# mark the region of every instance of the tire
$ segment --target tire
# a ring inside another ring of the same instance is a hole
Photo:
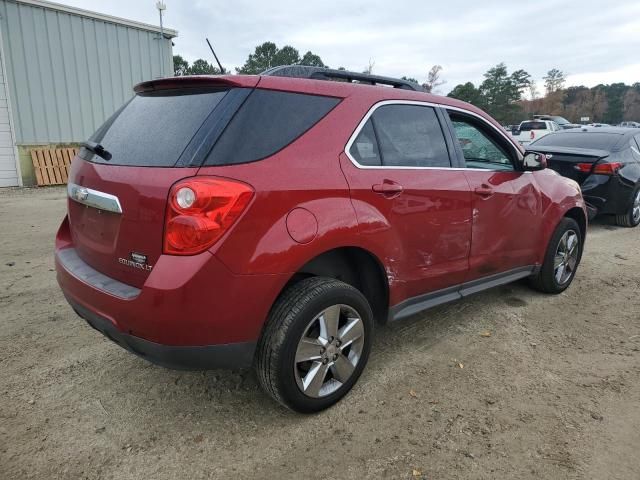
[[[629,208],[626,213],[616,215],[616,222],[619,226],[628,227],[637,227],[640,223],[640,187],[637,187],[634,191],[631,197],[631,204]]]
[[[552,236],[547,248],[542,266],[538,274],[531,279],[531,286],[541,292],[553,294],[558,294],[567,289],[572,282],[578,267],[582,255],[583,243],[583,237],[578,224],[575,220],[566,217],[561,220]],[[561,242],[567,240],[571,244],[571,238],[576,238],[575,251],[565,242],[566,248],[563,249]],[[562,265],[557,265],[556,261],[560,262],[560,257],[564,258],[565,271],[559,276],[559,269]],[[568,257],[561,252],[566,251],[570,253]]]
[[[343,282],[331,278],[314,277],[303,280],[286,289],[273,306],[256,351],[255,366],[257,377],[264,390],[279,403],[299,413],[312,413],[328,408],[337,402],[350,391],[365,367],[370,352],[373,330],[373,315],[369,304],[364,296],[355,288]],[[338,324],[333,320],[338,317]]]

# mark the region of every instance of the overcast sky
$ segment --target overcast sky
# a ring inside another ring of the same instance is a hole
[[[309,50],[319,55],[328,66],[362,71],[372,60],[376,74],[395,76],[405,75],[423,81],[432,64],[441,64],[446,84],[439,89],[445,94],[457,84],[471,81],[478,84],[486,70],[503,60],[511,71],[522,68],[529,72],[542,88],[542,78],[549,69],[556,67],[568,74],[568,85],[624,82],[628,84],[640,81],[640,0],[606,1],[598,0],[563,1],[537,0],[528,2],[487,0],[475,1],[450,0],[434,3],[423,0],[368,1],[242,0],[166,0],[165,25],[180,32],[173,51],[192,61],[198,58],[213,60],[204,39],[209,36],[223,65],[227,68],[240,66],[257,45],[271,40],[280,47],[289,43],[303,53]],[[77,7],[148,23],[159,24],[154,0],[57,0]]]

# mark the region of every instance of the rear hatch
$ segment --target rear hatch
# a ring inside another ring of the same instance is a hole
[[[563,176],[574,180],[581,185],[590,175],[590,171],[586,167],[595,163],[609,156],[609,152],[603,150],[585,149],[581,148],[542,146],[535,143],[529,147],[532,151],[547,154],[547,166],[556,171]]]
[[[88,148],[82,148],[73,163],[69,181],[68,212],[73,242],[79,256],[96,270],[130,285],[141,287],[162,252],[164,223],[167,198],[170,188],[177,180],[195,175],[206,154],[258,81],[258,77],[240,77],[236,80],[206,77],[176,80],[170,79],[144,83],[136,87],[136,95],[107,121],[90,139]],[[102,148],[108,153],[94,154]]]

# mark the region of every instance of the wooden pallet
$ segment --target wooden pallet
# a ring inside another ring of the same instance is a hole
[[[66,184],[72,160],[79,150],[76,148],[43,148],[39,149],[31,149],[31,156],[38,186]]]

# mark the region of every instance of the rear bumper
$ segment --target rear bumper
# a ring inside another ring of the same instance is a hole
[[[126,285],[95,270],[78,256],[70,239],[68,222],[64,220],[56,239],[55,263],[58,283],[71,306],[95,328],[123,347],[156,363],[176,368],[236,368],[250,365],[254,348],[273,302],[289,278],[289,274],[257,275],[235,275],[210,252],[185,257],[161,255],[141,288]]]
[[[600,214],[621,214],[627,212],[631,203],[631,197],[635,187],[617,176],[591,175],[581,185],[582,193],[588,208],[590,217]]]
[[[92,327],[123,348],[153,363],[167,368],[193,370],[199,370],[223,368],[227,369],[244,368],[251,366],[256,345],[256,342],[247,342],[217,345],[195,346],[170,346],[148,341],[122,332],[115,327],[110,321],[94,312],[67,298],[74,311]]]

